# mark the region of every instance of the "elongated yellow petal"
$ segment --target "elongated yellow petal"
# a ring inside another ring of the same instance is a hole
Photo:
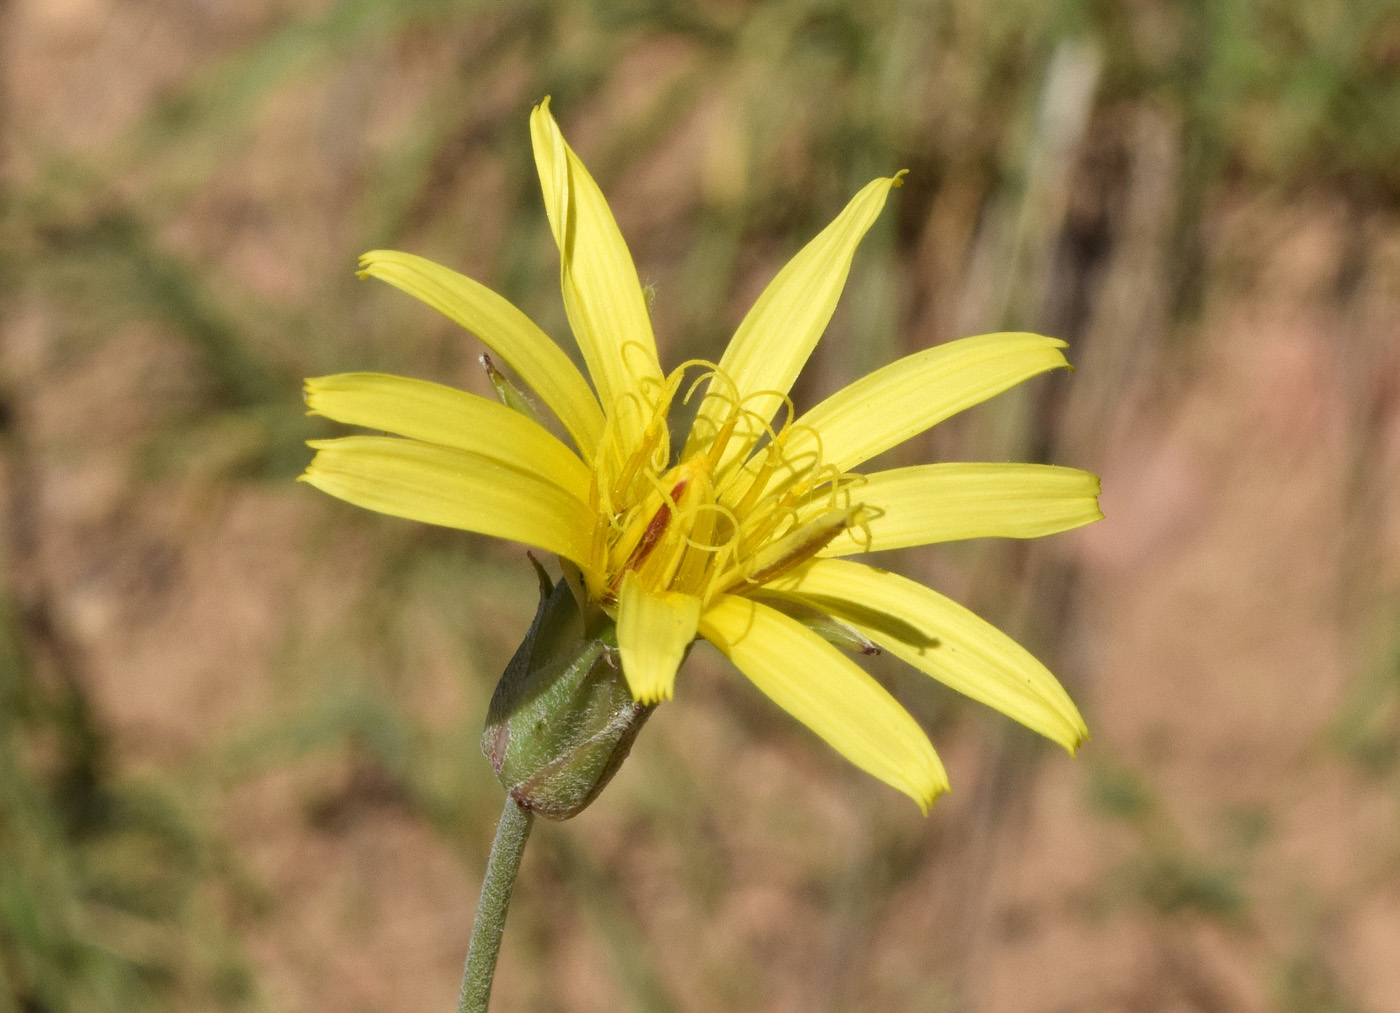
[[[841,533],[819,554],[829,556],[885,550],[963,539],[990,537],[1035,538],[1075,528],[1103,518],[1097,502],[1099,477],[1081,470],[1050,465],[1007,463],[939,463],[875,472],[849,489],[851,504],[864,504],[875,518]],[[830,508],[825,498],[808,508],[813,517]]]
[[[1066,344],[1060,340],[1027,333],[997,333],[955,340],[905,357],[845,387],[799,418],[794,425],[791,455],[812,444],[804,428],[818,433],[823,463],[845,471],[925,430],[956,413],[988,399],[1033,376],[1068,364],[1060,350]]]
[[[687,646],[695,639],[701,608],[701,601],[694,596],[672,592],[648,593],[633,571],[628,571],[623,578],[618,601],[617,635],[624,675],[634,700],[645,705],[672,698],[676,673],[684,657]]]
[[[758,419],[770,421],[829,323],[844,285],[858,244],[876,220],[892,187],[899,185],[899,176],[877,179],[863,188],[848,204],[841,214],[787,263],[765,289],[741,323],[719,363],[719,371],[734,382],[736,392],[724,387],[713,391],[702,405],[692,432],[691,451],[704,451],[729,414],[736,395],[757,418],[746,417],[736,438],[729,443],[722,461],[752,445],[751,438],[763,431]]]
[[[532,111],[530,124],[533,149],[549,221],[561,256],[561,282],[566,312],[606,412],[613,412],[619,396],[646,394],[645,381],[660,382],[661,372],[646,302],[632,258],[602,193],[576,154],[569,148],[549,110],[547,98]]]
[[[400,517],[514,540],[565,556],[581,565],[588,565],[594,518],[587,506],[558,485],[496,461],[461,450],[393,437],[356,436],[309,442],[317,453],[300,479],[329,494],[365,508]]]
[[[793,618],[749,599],[721,594],[700,618],[699,632],[729,658],[763,692],[862,769],[912,797],[925,813],[936,796],[948,789],[947,774],[922,729],[882,686],[834,647]]]
[[[385,374],[351,373],[308,379],[304,387],[309,410],[339,422],[383,431],[478,454],[553,482],[583,501],[588,500],[591,475],[586,466],[569,448],[531,419],[498,403],[444,385]]]
[[[396,251],[374,250],[360,257],[361,276],[377,277],[422,301],[473,333],[507,363],[532,388],[561,421],[586,461],[592,461],[603,430],[603,414],[584,377],[554,341],[509,301],[474,280],[424,258]]]
[[[966,695],[996,709],[1074,752],[1088,734],[1077,708],[1053,675],[1014,640],[960,605],[909,579],[852,561],[819,558],[772,583],[766,589],[828,613],[848,623],[892,654]]]

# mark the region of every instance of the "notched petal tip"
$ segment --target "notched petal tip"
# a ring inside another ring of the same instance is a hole
[[[927,817],[937,799],[950,791],[950,785],[941,762],[935,759],[933,768],[920,775],[913,775],[902,784],[894,780],[888,781],[891,785],[911,799],[918,807],[922,815]]]
[[[358,257],[356,275],[359,279],[363,280],[376,275],[377,270],[395,251],[376,249],[364,252]]]
[[[1076,706],[1073,712],[1073,719],[1074,733],[1062,740],[1057,741],[1071,757],[1076,756],[1078,752],[1089,740],[1091,736],[1086,723]]]
[[[923,797],[914,799],[924,817],[929,815],[933,805],[940,796],[951,792],[951,786],[945,779],[932,786]]]
[[[667,685],[643,687],[639,690],[628,680],[628,687],[632,694],[634,701],[641,706],[652,706],[672,700],[674,693],[674,681]]]
[[[324,389],[327,377],[304,378],[302,392],[303,401],[307,408],[306,414],[310,416],[323,414],[318,407],[320,396]]]

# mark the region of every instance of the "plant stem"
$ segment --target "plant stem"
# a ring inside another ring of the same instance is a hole
[[[463,974],[458,1013],[486,1013],[488,1006],[506,914],[515,880],[534,816],[508,795],[489,856]]]

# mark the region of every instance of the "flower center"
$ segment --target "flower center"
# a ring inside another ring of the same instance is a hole
[[[594,503],[598,511],[590,592],[609,606],[615,599],[624,573],[632,570],[647,590],[685,592],[707,601],[721,592],[742,593],[770,581],[807,560],[847,529],[863,527],[872,513],[852,496],[862,477],[822,465],[819,439],[803,439],[801,453],[787,453],[794,431],[790,400],[778,430],[734,394],[734,384],[711,363],[694,361],[684,364],[643,397],[626,396],[613,406],[595,474]],[[700,412],[679,452],[671,449],[675,415],[688,404],[700,383],[710,381]],[[679,397],[686,369],[704,369]]]

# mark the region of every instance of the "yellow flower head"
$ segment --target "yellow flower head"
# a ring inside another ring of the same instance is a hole
[[[411,254],[378,250],[363,256],[360,270],[412,294],[475,333],[535,391],[569,433],[572,448],[524,414],[471,394],[424,381],[377,374],[343,374],[306,381],[310,411],[344,423],[395,434],[319,441],[303,480],[351,503],[398,516],[511,539],[557,553],[576,568],[586,598],[615,619],[624,678],[638,703],[668,699],[687,646],[699,635],[712,643],[764,692],[860,767],[911,796],[925,810],[947,786],[946,773],[921,728],[880,685],[829,641],[840,630],[854,643],[876,646],[1073,750],[1087,734],[1082,718],[1054,676],[1010,638],[948,599],[910,580],[841,556],[975,537],[1038,537],[1097,520],[1098,479],[1076,469],[1026,464],[933,464],[867,473],[854,471],[870,458],[1027,378],[1066,364],[1061,341],[1023,332],[965,338],[910,355],[861,379],[799,416],[786,394],[831,318],[858,243],[876,219],[899,176],[874,180],[780,271],[750,310],[718,363],[690,362],[663,374],[635,265],[603,196],[550,115],[547,99],[531,113],[531,137],[549,221],[560,252],[563,299],[593,387],[554,342],[507,300],[464,276]],[[689,405],[695,417],[683,439],[673,429]]]

